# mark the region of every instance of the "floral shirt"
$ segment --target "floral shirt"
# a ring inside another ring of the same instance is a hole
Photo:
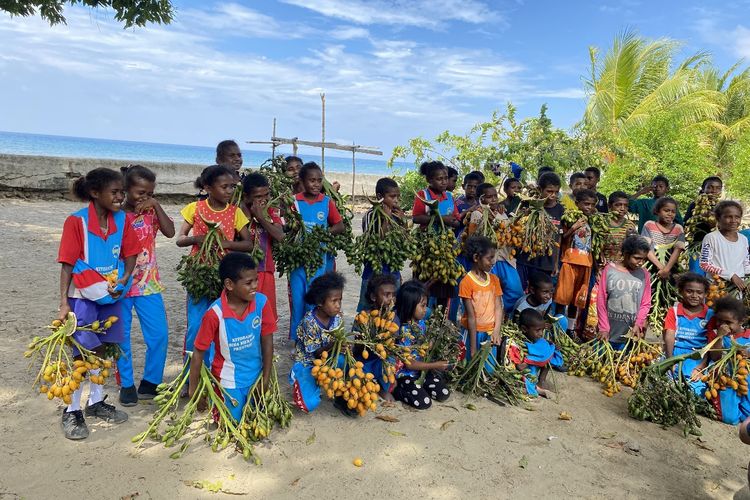
[[[134,231],[138,238],[142,248],[138,254],[133,274],[132,285],[126,297],[133,297],[144,296],[163,292],[165,288],[160,281],[159,271],[156,259],[156,236],[160,228],[157,215],[152,209],[142,213],[127,213],[126,221]]]
[[[401,325],[397,342],[401,346],[411,347],[411,354],[414,360],[422,362],[422,358],[419,354],[418,348],[426,341],[425,336],[425,319],[415,322],[411,322]],[[410,370],[402,366],[397,373],[398,377],[406,376],[415,378],[420,376],[420,372],[415,370]]]
[[[295,349],[294,360],[302,363],[306,366],[310,366],[315,358],[314,353],[325,345],[332,341],[331,332],[339,328],[343,323],[343,318],[340,314],[333,318],[328,325],[323,325],[315,314],[315,309],[307,312],[303,318],[297,329],[297,338]]]

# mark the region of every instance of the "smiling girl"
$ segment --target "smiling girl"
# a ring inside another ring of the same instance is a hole
[[[742,207],[738,202],[726,200],[717,204],[714,211],[718,229],[706,235],[703,240],[701,250],[700,265],[703,270],[711,275],[717,275],[723,279],[729,281],[741,291],[746,289],[745,277],[750,273],[750,256],[748,250],[748,241],[746,237],[738,232],[743,213]]]

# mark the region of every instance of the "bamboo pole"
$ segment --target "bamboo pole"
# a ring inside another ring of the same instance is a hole
[[[272,137],[276,137],[276,119],[274,116],[273,120]],[[273,158],[274,159],[276,155],[275,156],[276,142],[272,140],[272,155],[271,157],[273,162]]]
[[[353,206],[355,193],[355,183],[356,167],[356,163],[355,159],[356,149],[353,143],[352,152],[352,178],[351,203],[353,208]]]
[[[325,173],[325,123],[326,119],[325,112],[325,93],[320,94],[322,106],[322,129],[321,152],[321,169],[324,176]]]

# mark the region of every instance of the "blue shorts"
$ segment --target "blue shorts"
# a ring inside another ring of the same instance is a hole
[[[93,301],[80,298],[68,298],[68,304],[77,317],[77,322],[79,326],[88,325],[98,320],[103,323],[111,316],[117,317],[118,321],[113,324],[105,333],[99,334],[89,331],[76,331],[72,337],[86,349],[93,350],[106,343],[117,344],[124,340],[124,323],[122,320],[122,304],[120,301],[110,304],[100,305]]]

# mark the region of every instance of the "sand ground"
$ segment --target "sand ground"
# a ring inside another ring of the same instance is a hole
[[[271,441],[255,448],[264,465],[255,467],[228,451],[215,454],[197,441],[180,460],[170,460],[167,449],[154,445],[136,452],[129,439],[145,428],[154,407],[145,403],[127,410],[130,420],[118,427],[89,420],[91,436],[83,442],[66,441],[60,429],[60,406],[33,392],[30,386],[33,376],[22,354],[28,341],[53,319],[58,302],[59,268],[55,260],[64,217],[80,205],[68,202],[36,202],[0,199],[0,337],[0,430],[5,458],[0,469],[0,498],[37,498],[75,495],[81,498],[204,498],[238,493],[259,498],[296,498],[302,495],[333,498],[462,498],[469,494],[497,498],[538,497],[551,494],[560,498],[730,498],[746,482],[748,449],[739,442],[735,427],[704,420],[702,438],[684,437],[680,431],[633,420],[627,416],[627,389],[612,399],[605,398],[592,381],[557,375],[559,399],[503,408],[484,400],[473,400],[476,411],[464,407],[470,400],[459,394],[425,412],[412,411],[398,404],[354,420],[342,416],[327,402],[312,416],[296,412],[290,429],[273,432]],[[178,374],[185,325],[184,294],[172,272],[183,252],[171,240],[161,239],[158,246],[170,326],[170,346],[165,380]],[[274,347],[281,356],[280,373],[285,380],[290,364],[287,318],[283,317]],[[344,311],[352,315],[358,299],[359,277],[342,261],[339,266],[348,279]],[[136,376],[142,371],[143,345],[138,328],[133,332]],[[287,311],[285,278],[277,281],[280,312]],[[194,487],[194,482],[220,483],[222,492],[214,493]],[[376,419],[375,415],[388,415],[399,420],[391,423]],[[171,205],[164,208],[177,219],[180,207]],[[572,421],[558,420],[561,410],[572,414]],[[117,387],[107,386],[111,401],[117,399]],[[365,460],[362,469],[351,465],[356,456]]]

